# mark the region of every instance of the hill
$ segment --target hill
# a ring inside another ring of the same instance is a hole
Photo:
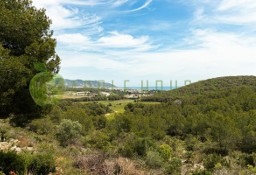
[[[177,99],[189,98],[197,96],[209,95],[223,91],[235,90],[236,89],[244,87],[245,88],[255,89],[256,87],[256,76],[230,76],[226,77],[222,77],[205,80],[194,83],[191,84],[180,88],[169,91],[163,91],[154,95],[154,96],[147,97],[142,99],[144,101],[169,101]]]
[[[65,79],[65,83],[66,87],[71,88],[85,88],[83,87],[92,88],[100,88],[98,87],[103,88],[101,87],[108,88],[112,88],[117,87],[115,86],[110,83],[107,82],[103,83],[105,82],[95,81],[97,80],[93,81],[90,80],[86,81],[77,79],[79,80],[73,80]]]
[[[111,101],[86,103],[76,103],[68,101],[63,101],[46,110],[43,118],[35,119],[30,122],[24,120],[24,116],[13,116],[8,119],[0,121],[0,130],[1,138],[0,147],[6,148],[4,152],[0,152],[0,167],[5,167],[5,162],[9,161],[30,162],[24,165],[26,171],[34,170],[35,164],[38,168],[36,175],[47,166],[52,174],[77,174],[108,175],[112,174],[129,175],[181,175],[189,174],[194,175],[243,174],[254,175],[256,171],[256,99],[255,76],[240,76],[238,77],[222,77],[199,82],[171,91],[157,94],[152,98],[146,100],[162,100],[162,103],[149,103],[137,101],[132,101],[124,104],[120,101],[115,103]],[[15,163],[9,169],[3,168],[6,175],[12,170],[16,172],[23,172],[16,166],[22,163]],[[12,149],[18,150],[20,154],[14,155]],[[12,145],[14,139],[17,145]],[[113,112],[113,117],[108,115]],[[41,154],[33,154],[34,151]],[[48,159],[52,161],[43,161]],[[120,112],[116,112],[117,108]]]

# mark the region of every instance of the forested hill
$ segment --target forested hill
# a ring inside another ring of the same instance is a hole
[[[177,99],[181,99],[194,97],[199,96],[208,96],[212,94],[220,93],[225,91],[230,93],[242,88],[250,89],[255,92],[256,86],[256,76],[229,76],[227,77],[221,77],[197,82],[174,90],[161,92],[153,96],[141,99],[144,101],[168,101]]]

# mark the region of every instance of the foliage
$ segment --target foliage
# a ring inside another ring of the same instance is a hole
[[[0,3],[0,74],[1,79],[0,82],[0,115],[8,116],[10,113],[21,114],[27,114],[38,113],[40,109],[33,100],[29,92],[29,85],[30,81],[39,71],[34,68],[34,63],[40,63],[45,64],[48,72],[57,73],[59,69],[60,59],[55,53],[56,41],[52,37],[53,32],[50,29],[51,22],[45,14],[45,9],[36,9],[30,0],[22,0],[18,1],[14,0],[2,0]]]
[[[0,169],[6,174],[10,174],[8,173],[13,172],[16,174],[26,174],[26,172],[27,172],[40,175],[46,175],[50,173],[55,171],[55,162],[52,155],[48,154],[36,154],[34,155],[27,153],[18,154],[14,152],[0,152]]]
[[[47,118],[37,119],[33,120],[29,125],[30,130],[35,132],[39,134],[47,134],[52,132],[54,127],[53,123],[52,122],[49,118],[48,116]]]
[[[67,145],[75,143],[81,136],[82,129],[82,125],[78,122],[76,121],[72,121],[67,119],[63,119],[58,128],[56,135],[57,140],[59,141],[62,146],[67,146]]]
[[[222,161],[222,159],[220,155],[215,154],[211,154],[207,156],[206,157],[204,161],[204,166],[209,170],[213,170],[217,164],[221,163]]]
[[[85,144],[93,148],[101,149],[103,150],[107,150],[110,145],[110,140],[109,136],[105,133],[100,131],[96,131],[94,132],[88,136],[87,140],[86,138],[86,142]]]
[[[162,158],[167,161],[168,160],[170,159],[172,153],[172,149],[169,145],[165,144],[161,144],[163,145],[160,145],[159,151]]]
[[[172,158],[170,162],[169,161],[165,168],[165,174],[170,174],[177,175],[181,174],[181,164],[182,166],[181,161],[179,158],[173,157],[175,158]]]
[[[173,101],[177,99],[184,99],[188,97],[191,98],[191,97],[200,96],[205,96],[211,95],[214,99],[214,96],[218,96],[219,91],[224,91],[229,92],[229,90],[233,90],[237,88],[238,87],[255,87],[256,85],[256,77],[254,76],[230,76],[228,77],[222,77],[210,79],[193,83],[181,88],[175,89],[171,91],[161,92],[156,94],[156,95],[149,97],[145,97],[141,100],[150,101],[157,101],[168,102]],[[246,95],[243,99],[247,99]],[[241,97],[243,96],[241,93]]]
[[[9,152],[5,153],[0,151],[0,170],[2,170],[4,174],[9,174],[10,171],[15,171],[15,172],[20,174],[24,174],[26,169],[26,164],[21,156],[13,152]]]
[[[119,152],[124,156],[126,157],[141,156],[145,156],[149,147],[154,147],[154,143],[148,138],[142,138],[136,136],[136,135],[130,134],[132,135],[128,135],[123,145],[119,148]]]
[[[163,158],[160,156],[159,152],[153,150],[149,150],[146,154],[146,159],[145,157],[147,165],[151,167],[152,168],[158,168],[162,166],[164,161],[163,162]]]
[[[208,171],[204,170],[196,170],[195,173],[194,171],[192,175],[210,175],[212,174]]]
[[[47,175],[51,172],[54,172],[55,170],[55,160],[54,160],[52,155],[48,154],[40,154],[36,156],[34,156],[33,155],[32,160],[30,160],[28,168],[28,172],[39,175]]]
[[[117,157],[123,157],[124,162],[129,162],[130,159],[140,162],[146,170],[153,174],[180,174],[185,172],[199,175],[218,174],[233,174],[237,172],[246,174],[252,174],[255,172],[256,160],[255,152],[256,140],[256,89],[254,86],[253,77],[242,77],[228,82],[232,84],[225,87],[217,85],[218,79],[209,81],[213,83],[203,82],[176,90],[172,95],[164,96],[169,99],[164,102],[148,105],[144,102],[137,101],[133,103],[126,101],[125,109],[120,112],[116,113],[114,118],[110,120],[105,119],[108,113],[111,112],[111,108],[116,105],[120,108],[125,105],[117,105],[122,102],[112,102],[112,106],[109,105],[109,101],[101,102],[71,103],[73,102],[63,101],[58,105],[51,107],[47,117],[32,121],[30,125],[31,129],[36,132],[46,134],[42,137],[51,137],[51,132],[46,132],[55,126],[53,125],[58,125],[56,134],[54,129],[52,135],[56,135],[56,137],[62,146],[72,145],[66,148],[66,155],[78,155],[82,158],[75,162],[75,167],[83,169],[97,167],[93,172],[100,173],[107,171],[122,173],[121,165],[114,161]],[[103,154],[92,158],[94,165],[90,162],[85,155],[97,150]],[[220,84],[226,84],[223,78],[219,79]],[[196,89],[197,85],[203,92],[199,94]],[[237,82],[231,82],[234,80],[242,80],[241,85]],[[81,144],[73,144],[79,142],[84,146],[80,148]],[[69,148],[76,150],[71,153]],[[49,127],[45,126],[49,121]],[[97,163],[98,160],[102,161]]]
[[[70,107],[62,114],[62,118],[65,119],[73,121],[76,121],[80,123],[82,127],[82,131],[84,135],[85,134],[92,130],[94,126],[93,125],[92,118],[86,114],[86,111],[82,108],[74,106],[71,107]]]

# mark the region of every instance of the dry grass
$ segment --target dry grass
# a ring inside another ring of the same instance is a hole
[[[95,154],[91,154],[78,157],[78,158],[74,164],[76,168],[82,169],[88,172],[89,174],[94,175],[146,175],[149,174],[142,170],[141,171],[138,164],[137,164],[133,161],[122,157],[116,158],[108,158],[101,154],[97,153]]]

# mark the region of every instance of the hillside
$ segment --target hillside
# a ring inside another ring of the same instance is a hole
[[[226,77],[222,77],[205,80],[193,83],[192,84],[169,91],[164,91],[154,95],[154,96],[149,97],[141,99],[144,101],[171,101],[176,99],[180,99],[192,97],[199,96],[207,95],[217,93],[222,91],[226,91],[233,90],[244,87],[252,89],[256,89],[256,76],[230,76]]]
[[[158,100],[164,98],[166,102],[160,103],[134,102],[125,103],[121,101],[115,103],[110,101],[87,103],[75,103],[64,101],[47,109],[43,117],[29,121],[24,120],[24,116],[13,116],[9,119],[0,121],[0,133],[2,133],[2,148],[11,145],[14,139],[17,144],[8,148],[21,151],[15,160],[12,153],[8,153],[8,149],[0,153],[0,159],[4,160],[0,166],[5,166],[3,162],[9,160],[13,161],[20,160],[24,162],[29,161],[31,165],[22,169],[31,172],[37,163],[38,171],[45,171],[44,167],[52,167],[46,172],[56,172],[53,174],[74,174],[111,175],[115,174],[126,175],[183,175],[187,174],[198,175],[220,175],[241,174],[254,175],[256,171],[256,100],[255,77],[249,76],[239,77],[224,77],[203,81],[169,92],[162,93]],[[13,165],[3,171],[7,174],[11,170],[20,171]],[[38,157],[51,160],[47,162],[38,160]],[[27,148],[33,152],[26,152]],[[121,111],[116,113],[117,108]],[[34,149],[38,154],[33,153]],[[110,118],[109,114],[114,114]],[[124,106],[123,110],[119,109]]]

